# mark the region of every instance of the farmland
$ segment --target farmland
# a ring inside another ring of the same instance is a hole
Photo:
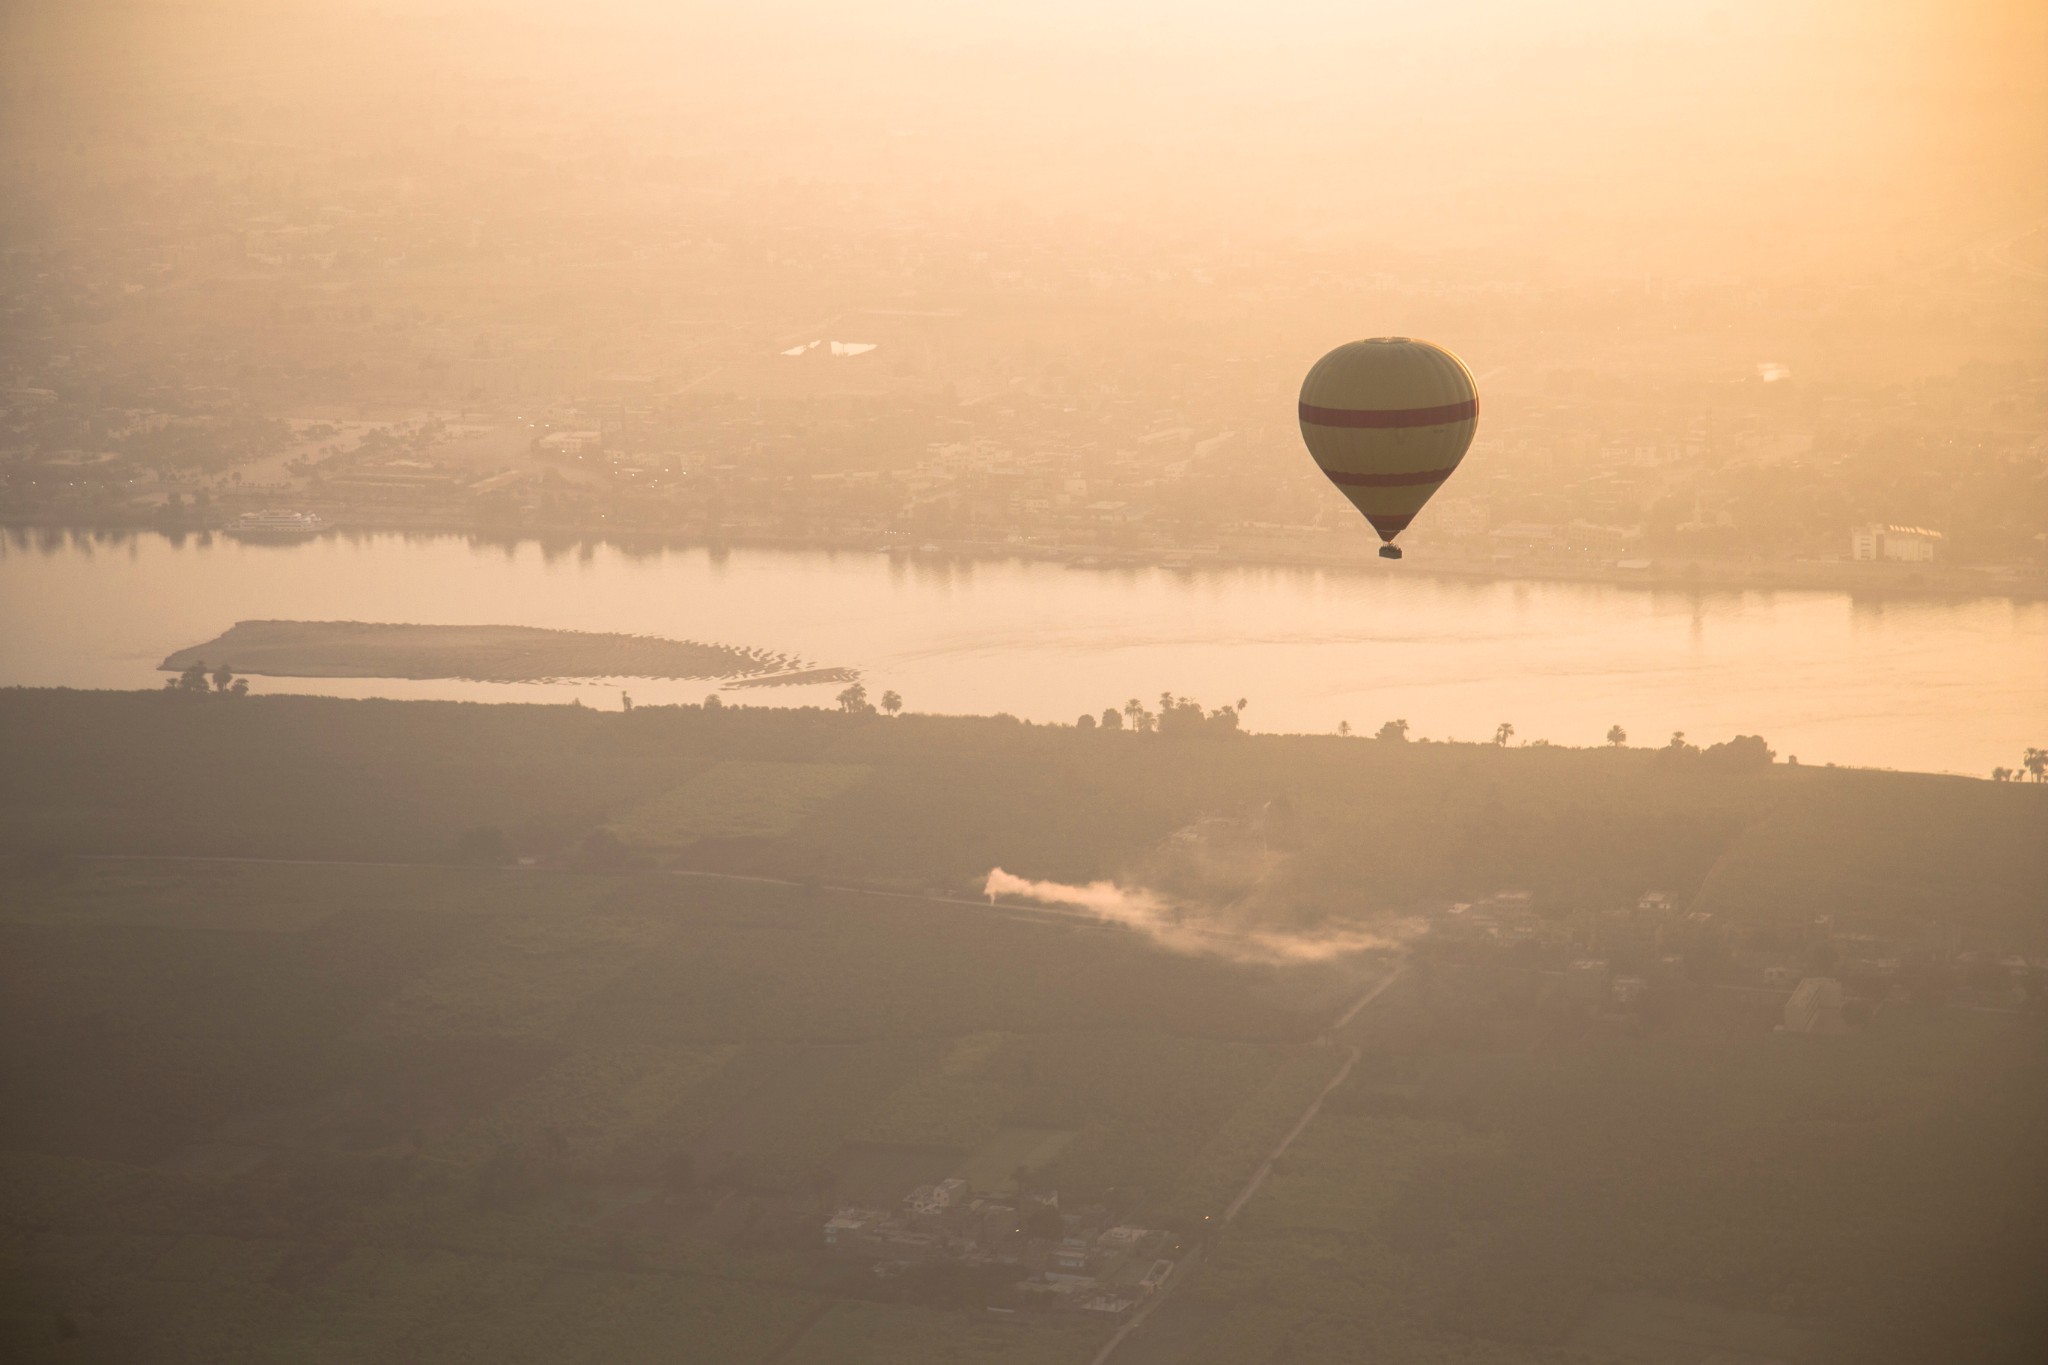
[[[1250,735],[1219,743],[1026,725],[1002,719],[907,716],[888,721],[809,711],[647,706],[625,715],[582,708],[254,697],[233,704],[203,697],[15,690],[0,699],[0,841],[6,850],[435,862],[522,857],[567,862],[594,830],[613,830],[629,854],[709,871],[974,895],[992,867],[1070,883],[1123,875],[1169,885],[1227,879],[1239,869],[1161,864],[1161,843],[1203,818],[1268,819],[1260,841],[1283,856],[1259,894],[1287,922],[1392,912],[1519,887],[1556,912],[1653,888],[1745,921],[1780,920],[1791,908],[1920,924],[1935,919],[2048,952],[2037,896],[2048,875],[2048,787],[1997,785],[1961,778],[1717,762],[1700,754]]]
[[[811,812],[828,801],[859,786],[871,773],[865,765],[818,763],[781,763],[728,759],[694,775],[689,780],[630,809],[611,827],[629,845],[667,850],[685,847],[701,839],[785,836],[795,831]]]
[[[1313,1018],[1245,1000],[1261,972],[1157,955],[1129,937],[1051,923],[979,922],[954,910],[645,873],[590,877],[502,870],[154,862],[89,862],[63,877],[5,887],[7,1036],[38,1044],[8,1049],[0,1192],[15,1316],[31,1341],[57,1313],[116,1354],[153,1335],[150,1359],[231,1359],[284,1347],[375,1359],[549,1359],[569,1341],[602,1343],[605,1359],[670,1358],[680,1340],[704,1360],[759,1358],[814,1315],[827,1359],[953,1337],[955,1313],[915,1304],[824,1312],[847,1293],[813,1254],[821,1208],[947,1174],[979,1153],[1015,1157],[1078,1198],[1116,1189],[1131,1208],[1171,1213],[1214,1183],[1203,1149],[1224,1130],[1274,1131],[1291,1116],[1264,1084],[1267,1071],[1331,1066],[1330,1050],[1297,1040]],[[990,1086],[994,1098],[930,1147],[877,1147],[873,1138],[929,1126],[894,1103],[962,1084]],[[989,1360],[1067,1359],[1095,1336],[1067,1321],[1004,1328]],[[1181,995],[1221,1007],[1172,1018],[1155,1001]],[[1029,1121],[1062,1122],[1058,1141],[1015,1142]],[[1013,991],[976,985],[1011,973]]]
[[[1623,1362],[1706,1359],[1715,1350],[1786,1362],[2026,1361],[2048,1332],[2035,1289],[2048,1254],[2038,1145],[2048,1113],[2037,1078],[2048,1066],[2048,1029],[1981,1012],[1899,1009],[1848,1038],[1817,1038],[1773,1032],[1770,1014],[1713,997],[1691,1002],[1647,1034],[1614,1033],[1550,1008],[1527,974],[1422,967],[1398,983],[1359,1026],[1364,1058],[1185,1294],[1156,1319],[1131,1362],[1199,1364],[1247,1359]]]
[[[10,1360],[1087,1361],[1111,1328],[1085,1312],[989,1313],[991,1281],[880,1275],[820,1251],[831,1211],[956,1176],[989,1195],[1034,1189],[1167,1234],[1199,1267],[1125,1345],[1119,1361],[1625,1361],[1720,1349],[1809,1361],[2029,1358],[2025,1298],[2044,1257],[2041,983],[2008,964],[2044,950],[2048,790],[1668,755],[1282,737],[1178,740],[981,720],[685,708],[634,711],[11,691],[0,702],[0,1250],[0,1339]],[[1133,890],[1205,926],[1173,952],[1142,930],[978,894],[990,868]],[[1761,975],[1841,955],[1872,962],[1841,1035],[1774,1033],[1785,1000]],[[1353,1071],[1226,1231],[1212,1224],[1355,1048]],[[1596,953],[1642,994],[1573,1002],[1563,968]],[[1394,986],[1334,1035],[1332,1020],[1400,961]],[[1248,934],[1301,948],[1291,966],[1230,946]],[[1370,930],[1385,947],[1327,955],[1315,946]]]

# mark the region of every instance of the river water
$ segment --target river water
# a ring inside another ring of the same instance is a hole
[[[894,688],[912,710],[1063,720],[1168,690],[1213,704],[1247,698],[1250,729],[1329,732],[1342,720],[1367,733],[1389,718],[1407,718],[1415,736],[1476,740],[1511,722],[1517,741],[1594,745],[1617,723],[1635,744],[1661,744],[1673,730],[1700,744],[1754,732],[1801,761],[1982,774],[2048,741],[2048,602],[1865,598],[1830,591],[1662,591],[1626,586],[1426,578],[1411,563],[1355,573],[1273,569],[1077,569],[1049,563],[786,551],[484,545],[456,536],[330,535],[298,544],[17,532],[0,538],[0,684],[142,689],[161,685],[156,663],[247,618],[518,625],[649,634],[758,647],[861,670],[872,695]],[[254,679],[254,691],[619,705],[622,688],[639,703],[702,699],[713,684],[639,679],[517,684],[454,681]],[[727,702],[826,705],[836,685],[728,691]]]

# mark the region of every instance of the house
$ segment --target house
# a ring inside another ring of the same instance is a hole
[[[1453,538],[1474,537],[1487,533],[1490,520],[1488,504],[1465,501],[1445,503],[1431,508],[1431,526],[1440,534]]]
[[[1851,535],[1851,557],[1858,561],[1885,561],[1915,563],[1930,563],[1935,557],[1937,547],[1943,539],[1942,533],[1924,528],[1871,523],[1853,529]]]
[[[965,1207],[969,1192],[967,1181],[955,1177],[930,1185],[922,1185],[915,1188],[904,1199],[907,1210],[914,1214],[941,1214],[955,1207]]]
[[[1494,529],[1490,534],[1497,558],[1511,558],[1521,555],[1554,554],[1564,546],[1564,539],[1556,525],[1518,522],[1505,524]]]
[[[1565,531],[1566,548],[1583,554],[1612,559],[1620,556],[1639,534],[1635,529],[1601,525],[1583,521],[1572,521]]]
[[[573,458],[578,458],[597,452],[602,446],[602,432],[595,430],[565,430],[551,433],[538,442],[542,449]]]
[[[825,1247],[829,1250],[844,1252],[852,1250],[856,1241],[879,1226],[882,1216],[877,1210],[853,1206],[839,1208],[825,1226],[823,1237]]]
[[[1063,1239],[1053,1248],[1048,1273],[1071,1276],[1088,1276],[1094,1273],[1094,1251],[1085,1238],[1070,1236]]]

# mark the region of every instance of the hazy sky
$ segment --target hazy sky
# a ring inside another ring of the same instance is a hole
[[[370,154],[460,131],[487,158],[505,153],[493,133],[550,129],[599,151],[691,157],[725,175],[859,188],[877,219],[976,211],[1127,222],[1133,233],[1256,241],[1386,242],[1590,269],[1694,277],[1900,268],[2020,227],[2048,212],[2048,7],[2029,0],[1586,0],[1540,5],[1494,0],[1428,5],[1297,0],[1256,3],[812,3],[693,5],[634,0],[425,0],[419,3],[199,3],[11,4],[8,116],[20,137],[71,125],[148,137],[305,136]]]

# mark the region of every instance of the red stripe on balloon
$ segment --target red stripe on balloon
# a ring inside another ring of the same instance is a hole
[[[1367,410],[1320,407],[1302,402],[1299,406],[1300,420],[1305,423],[1338,428],[1400,428],[1439,425],[1476,418],[1478,408],[1476,398],[1459,403],[1421,408]]]
[[[1361,473],[1349,473],[1326,468],[1322,470],[1332,482],[1341,486],[1362,487],[1399,487],[1438,483],[1449,477],[1454,471],[1454,466],[1442,469],[1383,474]]]

